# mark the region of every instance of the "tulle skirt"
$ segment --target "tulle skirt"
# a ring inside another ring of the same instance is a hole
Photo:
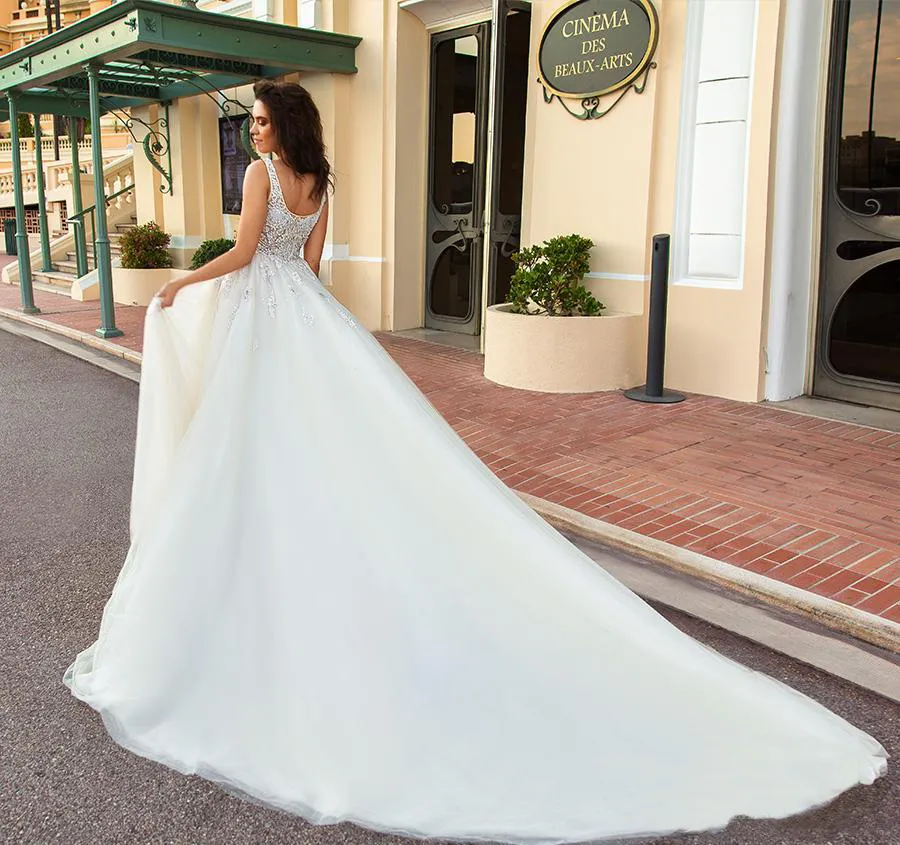
[[[875,740],[782,683],[733,663],[680,632],[537,517],[481,464],[375,341],[324,289],[307,265],[258,255],[249,267],[221,281],[184,289],[170,310],[148,309],[132,509],[132,545],[102,620],[97,642],[77,657],[65,678],[73,693],[100,712],[113,739],[136,753],[317,823],[350,822],[412,836],[527,843],[562,843],[722,827],[734,816],[784,817],[827,801],[855,784],[869,784],[886,769],[885,752]]]

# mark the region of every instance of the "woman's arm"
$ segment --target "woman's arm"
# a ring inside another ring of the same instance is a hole
[[[238,235],[235,247],[197,270],[166,284],[158,293],[162,307],[170,307],[179,291],[188,285],[217,278],[240,269],[248,264],[255,254],[266,219],[268,198],[270,189],[268,175],[264,161],[258,160],[251,163],[246,170],[243,187],[243,201]]]
[[[329,203],[326,197],[319,218],[304,247],[304,258],[307,262],[315,274],[319,274],[321,258],[324,246],[328,220]]]

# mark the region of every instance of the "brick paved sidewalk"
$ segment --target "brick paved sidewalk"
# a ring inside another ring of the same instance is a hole
[[[628,401],[619,394],[553,395],[511,390],[484,380],[480,355],[382,333],[378,339],[481,458],[511,487],[605,521],[746,569],[900,623],[900,435],[857,425],[799,415],[769,407],[694,395],[679,405],[649,405]],[[92,332],[99,322],[99,305],[36,292],[43,319]],[[116,308],[117,323],[127,334],[115,342],[140,350],[144,308]],[[18,289],[0,284],[0,308],[18,307]]]
[[[93,334],[100,324],[99,301],[79,302],[62,295],[35,290],[34,295],[35,304],[42,312],[37,316],[41,319],[88,333]],[[115,305],[116,325],[125,333],[122,337],[114,339],[116,343],[134,351],[140,351],[142,347],[145,308],[138,306]],[[18,286],[6,284],[0,281],[0,309],[21,310],[21,301]]]

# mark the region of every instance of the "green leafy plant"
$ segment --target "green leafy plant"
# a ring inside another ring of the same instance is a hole
[[[213,239],[202,242],[194,253],[191,260],[190,269],[194,270],[198,269],[212,260],[227,252],[235,246],[234,239],[220,238],[218,239]]]
[[[515,313],[554,316],[597,316],[606,308],[581,284],[590,266],[590,251],[594,244],[591,240],[576,234],[553,237],[540,245],[528,247],[513,254],[512,259],[517,266],[511,281],[511,288],[507,300],[512,306],[511,310]]]
[[[160,269],[172,267],[172,259],[167,250],[171,240],[171,236],[163,231],[156,222],[150,222],[136,226],[126,231],[120,239],[121,257],[121,267],[127,269]]]
[[[31,115],[26,113],[20,113],[17,118],[17,125],[19,138],[29,138],[34,137],[34,128]]]

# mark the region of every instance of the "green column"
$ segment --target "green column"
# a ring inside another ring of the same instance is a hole
[[[84,208],[83,203],[77,127],[77,118],[71,116],[68,120],[68,127],[71,149],[71,181],[73,200],[73,211],[70,217],[77,216],[80,223],[72,224],[75,242],[77,273],[79,278],[87,274],[88,270],[85,230],[86,222],[82,215]]]
[[[36,166],[36,177],[40,231],[40,237],[42,260],[42,272],[49,272],[53,270],[50,251],[49,232],[47,213],[43,164],[41,127],[39,114],[33,114]]]
[[[92,135],[92,148],[95,194],[96,228],[94,239],[94,252],[99,281],[101,313],[101,325],[95,332],[100,336],[106,338],[120,336],[124,333],[115,326],[115,318],[112,285],[112,274],[110,244],[108,232],[104,186],[104,167],[101,145],[101,115],[99,97],[99,76],[97,67],[88,64],[86,69],[89,85],[89,95]]]
[[[18,128],[18,110],[15,92],[8,92],[8,99],[12,152],[12,165],[14,180],[15,212],[16,224],[16,241],[20,279],[20,294],[23,312],[29,314],[41,313],[34,303],[31,265],[25,213],[20,144]]]

